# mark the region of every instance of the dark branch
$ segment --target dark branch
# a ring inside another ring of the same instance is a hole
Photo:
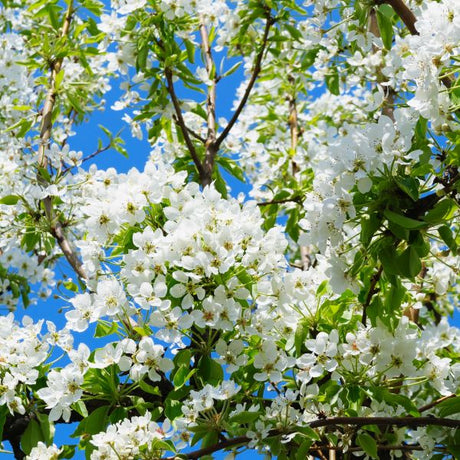
[[[167,83],[167,89],[171,97],[172,102],[174,107],[177,119],[177,123],[181,129],[184,139],[193,161],[197,169],[201,179],[204,179],[205,174],[202,163],[201,163],[194,145],[189,135],[189,131],[187,127],[183,117],[182,112],[179,101],[175,92],[173,81],[173,77],[172,72],[170,68],[165,68],[165,75]]]
[[[264,207],[262,206],[267,206],[277,204],[282,204],[292,202],[299,204],[303,203],[301,197],[292,197],[290,198],[283,199],[277,200],[273,200],[265,202],[261,202],[257,203],[257,206]]]
[[[203,186],[209,185],[212,180],[212,175],[214,167],[214,163],[218,148],[215,146],[216,136],[216,87],[217,81],[214,61],[211,49],[209,36],[203,20],[200,25],[201,44],[207,73],[209,78],[213,74],[211,81],[211,85],[208,86],[207,91],[206,107],[207,113],[207,132],[205,144],[206,150],[203,166],[205,174]]]
[[[456,397],[455,393],[450,395],[444,396],[421,407],[418,410],[420,413],[428,410],[436,406],[446,400]]]
[[[327,419],[318,419],[307,424],[312,428],[327,427],[336,427],[346,425],[351,425],[359,427],[370,425],[387,426],[406,426],[411,427],[432,426],[434,425],[455,428],[460,428],[460,420],[430,417],[334,417]],[[182,454],[183,457],[190,460],[199,458],[230,447],[247,444],[252,439],[246,436],[241,436],[223,441],[211,446],[197,450],[193,452]],[[420,450],[418,446],[413,446],[409,449],[404,446],[379,446],[379,449],[394,450]],[[275,429],[270,431],[268,436],[276,436],[289,434],[295,432],[295,428],[289,431],[284,431]],[[172,457],[164,457],[159,460],[173,460],[178,457],[174,456]],[[313,447],[313,451],[320,453],[322,448]],[[323,448],[332,450],[329,444]]]
[[[416,18],[410,9],[406,5],[403,0],[379,0],[375,2],[377,5],[386,3],[390,5],[401,19],[408,29],[412,35],[419,35],[419,33],[415,27]]]
[[[380,266],[377,272],[372,276],[370,285],[367,297],[365,303],[363,304],[362,323],[364,325],[366,325],[367,321],[367,309],[369,306],[372,300],[373,296],[377,293],[378,289],[377,284],[380,279],[381,276],[383,271],[383,266]]]
[[[215,142],[215,148],[218,149],[229,133],[235,124],[247,101],[258,76],[261,70],[261,64],[267,45],[270,28],[274,23],[274,19],[269,15],[266,22],[264,33],[260,50],[256,57],[253,68],[252,74],[243,96],[235,112],[227,125]]]

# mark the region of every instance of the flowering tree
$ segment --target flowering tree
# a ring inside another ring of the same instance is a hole
[[[17,459],[81,458],[83,449],[87,459],[209,459],[220,450],[234,456],[250,448],[280,459],[411,458],[460,458],[460,333],[446,321],[457,303],[460,235],[458,226],[460,143],[460,10],[457,0],[424,1],[412,0],[112,0],[110,7],[96,0],[1,0],[0,61],[0,252],[1,303],[11,312],[0,321],[0,426]],[[86,162],[109,148],[126,154],[121,137],[103,127],[106,143],[87,139],[88,153],[72,150],[74,128],[104,106],[104,95],[120,81],[121,96],[110,110],[120,111],[135,137],[145,140],[145,168],[121,174],[113,168],[102,170]],[[46,319],[15,321],[14,311],[58,292],[67,324],[62,330]],[[231,114],[224,119],[219,89],[227,81],[239,86]],[[250,198],[231,196],[228,177],[251,183]],[[76,421],[73,445],[59,445],[59,426]],[[74,276],[59,279],[63,267]],[[90,330],[95,339],[81,339]]]

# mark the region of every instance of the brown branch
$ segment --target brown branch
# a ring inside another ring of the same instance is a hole
[[[275,23],[274,19],[269,12],[266,22],[260,50],[259,51],[254,62],[252,74],[245,91],[243,97],[228,124],[216,140],[215,145],[216,151],[218,149],[229,133],[235,124],[247,101],[258,76],[261,70],[261,64],[267,46],[270,27]]]
[[[201,136],[193,130],[191,128],[187,127],[187,131],[188,131],[190,135],[198,140],[202,143],[204,144],[206,143],[206,139]],[[177,120],[175,117],[175,121]]]
[[[111,148],[112,143],[110,143],[105,146],[98,149],[91,154],[81,159],[81,163],[87,162],[88,161],[101,153],[105,152],[106,151]],[[76,166],[68,166],[62,171],[62,175],[66,173],[75,167]]]
[[[331,426],[351,425],[360,427],[368,425],[387,426],[397,426],[401,427],[406,426],[411,427],[434,426],[441,426],[455,428],[460,428],[460,420],[444,418],[428,417],[411,417],[336,417],[325,419],[320,419],[310,422],[308,425],[312,428]]]
[[[378,291],[377,284],[380,279],[381,276],[383,271],[383,266],[381,265],[376,273],[372,276],[368,293],[366,299],[365,303],[363,304],[362,323],[364,325],[366,325],[367,321],[367,309],[369,306],[373,297],[376,293]]]
[[[382,114],[388,116],[394,123],[395,121],[393,108],[395,92],[392,87],[383,84],[388,82],[388,80],[382,71],[382,65],[380,65],[376,68],[376,72],[377,84],[383,89],[384,95]],[[369,16],[369,31],[376,37],[380,38],[381,34],[380,29],[378,25],[377,16],[375,8],[371,8]],[[374,54],[378,52],[378,47],[374,45],[372,47]]]
[[[422,451],[425,449],[419,445],[408,445],[404,444],[400,445],[385,445],[377,444],[377,449],[381,451],[398,451],[396,450],[405,451]],[[326,449],[337,451],[342,451],[346,449],[347,452],[362,452],[363,448],[358,446],[354,447],[331,446],[330,445],[326,446],[313,446],[309,448],[310,453]],[[434,447],[436,451],[444,449]]]
[[[42,112],[42,118],[40,132],[39,161],[39,167],[46,168],[48,164],[48,160],[46,156],[46,151],[51,137],[52,123],[52,113],[55,105],[56,97],[56,90],[55,86],[56,78],[62,68],[63,58],[60,58],[50,64],[51,72],[49,87]],[[73,2],[70,1],[65,15],[63,25],[61,31],[61,37],[65,37],[69,33],[73,10]]]
[[[345,425],[351,425],[359,427],[370,425],[387,426],[406,426],[410,427],[431,426],[442,426],[456,428],[460,428],[460,420],[430,417],[334,417],[332,418],[315,420],[307,424],[311,428],[315,428],[331,426],[335,427]],[[189,453],[181,454],[186,459],[197,459],[203,456],[208,455],[223,449],[249,443],[252,439],[247,436],[238,436]],[[284,431],[276,429],[270,431],[268,436],[276,436],[289,434],[295,432],[295,428],[289,431]],[[386,450],[411,450],[404,447],[406,446],[379,446],[379,449]],[[323,447],[323,449],[334,450],[340,450],[328,444]],[[321,447],[314,447],[310,449],[318,454],[321,452]],[[164,457],[159,460],[173,460],[178,457],[174,456],[172,457]],[[414,450],[420,450],[418,446],[410,447]]]
[[[293,94],[288,96],[289,108],[289,117],[288,122],[290,130],[291,142],[291,154],[293,157],[297,149],[298,141],[298,135],[299,131],[298,122],[298,117],[296,101],[295,88],[295,79],[291,74],[287,77],[289,82],[292,86],[292,90]],[[292,173],[294,177],[298,172],[298,166],[293,158],[292,163]]]
[[[294,179],[296,179],[296,175],[299,171],[299,167],[294,158],[295,154],[297,150],[299,133],[298,114],[296,100],[296,82],[294,77],[290,74],[288,77],[288,81],[292,87],[292,94],[288,95],[289,109],[289,117],[288,122],[290,130],[291,144],[291,151],[290,151],[292,158],[291,162],[292,164],[292,175]],[[310,255],[311,249],[307,246],[300,246],[299,250],[302,266],[302,270],[307,270],[311,265],[312,260]],[[298,203],[301,204],[302,200],[298,196]]]
[[[294,202],[301,205],[302,201],[300,197],[292,197],[290,198],[283,199],[277,200],[273,200],[264,202],[260,202],[256,205],[260,207],[277,204],[282,204],[292,202]]]
[[[208,455],[223,449],[236,446],[243,444],[247,444],[251,439],[246,436],[241,436],[234,438],[225,440],[216,444],[205,448],[199,449],[193,452],[183,454],[184,458],[189,459],[198,459],[203,456]],[[178,457],[174,456],[172,457],[166,457],[159,460],[173,460]]]
[[[406,5],[403,0],[378,0],[374,3],[377,5],[386,3],[390,5],[401,19],[408,29],[412,35],[419,35],[419,33],[415,27],[416,18],[410,9]]]
[[[217,82],[214,61],[210,45],[209,36],[205,25],[203,19],[200,25],[201,45],[204,57],[208,79],[212,74],[211,85],[208,86],[206,103],[207,117],[207,134],[205,144],[205,149],[206,149],[203,167],[205,175],[203,179],[202,185],[205,186],[210,184],[212,180],[212,175],[214,167],[214,163],[218,148],[215,144],[216,142],[216,86]]]
[[[375,3],[377,5],[386,3],[390,5],[398,15],[406,26],[412,35],[419,35],[419,33],[415,26],[416,19],[415,16],[409,8],[405,4],[402,0],[376,0]],[[452,85],[453,81],[449,76],[440,77],[442,82],[449,89]]]
[[[50,75],[49,87],[42,112],[42,118],[40,130],[40,143],[38,151],[38,164],[40,168],[45,169],[48,167],[48,159],[46,155],[46,151],[49,145],[52,129],[52,116],[56,101],[56,78],[62,68],[63,58],[60,58],[50,63],[51,77]],[[46,215],[50,223],[50,232],[56,239],[60,248],[68,262],[80,278],[85,279],[88,277],[82,268],[82,264],[72,246],[66,236],[62,225],[58,218],[55,218],[53,211],[52,197],[48,196],[42,200]],[[65,15],[61,32],[61,37],[67,36],[69,32],[73,11],[73,2],[70,1]],[[39,172],[38,179],[42,184],[47,184]]]
[[[446,400],[456,397],[455,393],[450,395],[444,396],[432,402],[420,407],[418,410],[420,413],[428,410],[436,406]]]
[[[194,145],[189,135],[189,131],[187,127],[184,119],[182,113],[181,107],[174,88],[172,70],[169,68],[165,68],[165,75],[167,83],[167,90],[171,97],[172,102],[174,107],[177,119],[177,123],[180,128],[184,138],[186,144],[193,161],[198,171],[200,178],[200,180],[202,183],[205,176],[205,172]]]

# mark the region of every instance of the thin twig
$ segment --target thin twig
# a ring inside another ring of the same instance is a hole
[[[383,90],[385,95],[383,101],[382,114],[387,116],[394,122],[395,122],[393,106],[394,104],[394,96],[395,94],[393,88],[388,85],[388,81],[387,77],[383,74],[382,69],[382,63],[376,69],[376,73],[377,83]],[[377,14],[375,8],[371,8],[369,16],[369,30],[375,37],[380,38],[381,34],[377,19]],[[379,49],[374,43],[372,47],[374,53],[377,53]]]
[[[205,144],[206,149],[203,167],[205,175],[203,179],[202,185],[205,186],[210,184],[212,180],[212,175],[214,167],[214,163],[218,148],[216,145],[216,86],[217,82],[214,61],[210,45],[209,36],[203,18],[200,25],[201,45],[205,62],[208,79],[212,76],[211,80],[211,84],[207,86],[207,97],[206,101],[207,121],[207,132]]]
[[[260,50],[256,57],[253,68],[252,74],[242,98],[238,106],[229,122],[217,139],[215,143],[216,150],[218,149],[229,133],[235,124],[247,101],[258,76],[261,70],[261,64],[267,45],[270,28],[274,23],[274,19],[270,14],[267,18],[266,22]]]
[[[91,154],[81,159],[81,163],[87,162],[88,161],[101,153],[105,152],[106,151],[111,148],[112,143],[110,143],[105,146],[99,149],[98,149]],[[68,166],[62,171],[62,175],[66,173],[75,167],[76,166]]]
[[[421,407],[418,410],[420,413],[428,410],[449,399],[456,397],[455,393],[450,395],[444,396]]]
[[[307,424],[312,428],[316,428],[330,426],[336,426],[351,425],[359,427],[370,425],[387,426],[406,426],[411,427],[434,426],[442,426],[454,428],[460,428],[460,420],[444,418],[428,417],[335,417],[326,419],[317,419]],[[251,438],[244,436],[238,436],[189,453],[182,454],[184,458],[193,460],[227,448],[246,444],[250,442]],[[294,427],[290,432],[287,432],[275,429],[270,431],[268,436],[276,436],[289,434],[296,431]],[[407,450],[402,446],[394,446],[396,449],[391,449],[389,445],[386,450]],[[174,456],[172,457],[164,457],[159,460],[173,460],[178,457]],[[324,449],[331,449],[331,446],[325,444]],[[415,447],[413,450],[420,450]],[[383,445],[381,449],[386,449]],[[317,451],[319,455],[320,450]]]
[[[351,425],[360,427],[369,425],[386,426],[406,426],[411,427],[434,426],[441,426],[455,428],[460,428],[460,420],[444,418],[429,417],[409,417],[336,417],[325,419],[319,419],[309,423],[309,427],[313,428],[331,426]]]
[[[366,325],[367,321],[367,309],[369,306],[373,297],[376,293],[378,291],[377,284],[380,279],[381,276],[383,271],[383,266],[380,266],[378,270],[373,276],[371,279],[371,281],[367,297],[365,303],[363,304],[362,323],[364,325]]]
[[[271,205],[278,204],[282,204],[292,202],[296,202],[294,203],[300,204],[302,201],[300,197],[292,197],[290,198],[282,199],[278,200],[274,200],[263,202],[256,203],[258,204],[256,205],[261,207]]]
[[[165,68],[165,75],[167,83],[167,89],[171,97],[172,102],[174,107],[177,119],[177,123],[179,126],[183,135],[186,144],[193,161],[198,171],[201,181],[205,177],[205,173],[201,162],[198,156],[197,152],[193,143],[189,135],[189,131],[187,127],[183,117],[182,112],[179,101],[175,92],[173,81],[173,76],[171,68]]]
[[[206,143],[206,139],[205,138],[201,136],[193,130],[191,128],[187,127],[187,130],[191,136],[195,138],[200,141],[200,142],[204,144]],[[176,118],[175,119],[176,121]]]

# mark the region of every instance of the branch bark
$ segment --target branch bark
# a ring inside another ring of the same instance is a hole
[[[442,426],[454,428],[460,428],[460,420],[430,417],[335,417],[326,419],[318,419],[307,424],[312,428],[349,425],[360,427],[368,425],[410,427],[433,426]],[[247,436],[239,436],[218,443],[189,453],[181,454],[184,458],[192,460],[231,447],[248,444],[252,439]],[[379,446],[379,449],[386,450],[420,450],[420,446],[415,446],[408,449],[409,446]],[[270,431],[268,436],[276,436],[289,434],[295,432],[295,428],[289,431],[284,431],[275,429]],[[321,447],[314,446],[310,450],[319,454]],[[328,442],[322,449],[329,449],[338,450],[338,448],[331,447]],[[174,456],[172,457],[164,457],[159,460],[173,460],[178,457]]]
[[[182,110],[174,88],[172,70],[169,68],[165,68],[165,75],[167,83],[167,89],[171,97],[172,102],[174,107],[177,119],[177,123],[180,128],[183,135],[184,139],[193,161],[198,171],[200,178],[200,182],[203,183],[205,172],[202,164],[199,158],[195,147],[190,137],[189,132],[182,114]]]
[[[242,98],[238,106],[228,124],[216,140],[215,145],[216,150],[218,150],[220,146],[227,136],[235,124],[247,101],[254,85],[261,70],[261,64],[268,42],[269,30],[274,23],[274,19],[269,12],[266,22],[260,50],[257,54],[253,67],[252,74]]]
[[[368,293],[366,299],[365,303],[363,304],[362,323],[365,327],[366,326],[367,320],[367,309],[369,306],[371,302],[373,297],[377,292],[378,291],[377,284],[380,279],[381,276],[383,271],[383,266],[381,265],[376,273],[372,276]]]
[[[40,130],[40,143],[38,151],[38,163],[40,168],[45,169],[48,167],[48,160],[46,153],[51,138],[52,126],[52,116],[57,97],[56,90],[56,78],[62,68],[63,58],[59,58],[50,64],[51,76],[50,75],[49,88],[46,96],[42,114],[42,118]],[[53,211],[52,197],[48,196],[42,200],[44,206],[45,212],[50,224],[50,233],[55,237],[58,244],[68,262],[80,278],[87,279],[87,275],[83,269],[82,264],[66,235],[62,225],[58,218],[55,217]],[[67,36],[69,32],[72,19],[73,9],[73,2],[70,1],[64,17],[61,33],[61,37]],[[43,184],[47,184],[39,173],[38,180]]]
[[[203,20],[202,18],[200,26],[201,44],[208,76],[211,80],[211,83],[208,87],[206,104],[207,118],[207,134],[205,142],[205,156],[203,164],[204,174],[202,185],[205,186],[211,184],[215,159],[218,149],[216,145],[216,88],[217,80],[214,61],[211,50],[208,32]]]
[[[398,15],[406,26],[412,35],[419,35],[419,33],[415,27],[416,18],[410,9],[406,5],[403,0],[378,0],[374,3],[377,5],[383,4],[385,3],[390,5]]]

